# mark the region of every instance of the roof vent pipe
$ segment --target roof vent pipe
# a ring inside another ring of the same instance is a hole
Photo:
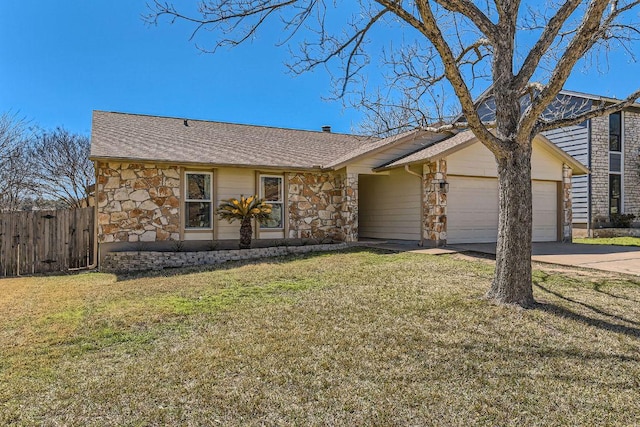
[[[184,126],[189,126],[188,121],[187,119],[184,119],[183,124],[184,122]]]
[[[330,133],[331,131],[331,126],[327,125],[325,125],[321,128],[323,133],[324,132]]]

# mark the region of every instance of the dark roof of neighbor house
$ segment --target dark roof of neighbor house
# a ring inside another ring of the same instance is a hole
[[[310,131],[228,123],[101,111],[94,111],[93,117],[90,158],[95,159],[112,160],[163,161],[167,162],[255,167],[315,169],[322,168],[352,152],[366,152],[379,146],[379,138],[367,137],[319,131]]]
[[[449,138],[442,141],[438,141],[420,150],[399,159],[394,160],[376,168],[373,170],[381,171],[413,164],[423,163],[428,160],[433,160],[444,157],[454,152],[464,148],[478,141],[478,140],[471,130],[465,130]],[[542,135],[536,135],[535,140],[542,142],[546,147],[550,151],[563,160],[563,162],[572,168],[574,175],[584,174],[588,173],[588,169],[581,163],[558,147],[546,137]]]

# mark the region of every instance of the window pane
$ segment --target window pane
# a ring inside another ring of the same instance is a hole
[[[283,228],[283,211],[281,203],[272,203],[272,211],[268,219],[263,221],[261,225],[262,228]]]
[[[621,166],[622,158],[621,153],[610,153],[610,162],[609,171],[612,172],[621,172]]]
[[[609,197],[610,199],[610,214],[616,214],[620,213],[621,209],[621,175],[610,175]]]
[[[610,151],[620,152],[621,150],[620,136],[616,135],[610,135],[609,139],[610,141]]]
[[[211,200],[211,175],[207,174],[187,174],[187,198],[193,200]]]
[[[187,209],[186,228],[211,228],[211,203],[207,202],[186,202]]]
[[[281,201],[281,196],[282,192],[281,190],[282,182],[282,178],[278,177],[262,177],[262,188],[263,196],[267,202],[276,201],[276,202]]]
[[[621,113],[617,112],[609,115],[609,133],[610,147],[610,151],[621,151],[621,137],[622,133],[621,118]]]

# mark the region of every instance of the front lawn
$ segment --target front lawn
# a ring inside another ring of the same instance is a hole
[[[535,271],[535,296],[543,304],[535,311],[496,306],[482,299],[492,279],[491,263],[411,253],[395,254],[357,251],[281,259],[245,265],[235,264],[210,271],[186,270],[128,277],[94,273],[70,276],[0,279],[0,425],[381,425],[635,425],[640,409],[640,281],[583,272]]]
[[[640,237],[613,237],[611,238],[574,238],[572,243],[585,244],[595,244],[610,245],[633,246],[640,246]]]

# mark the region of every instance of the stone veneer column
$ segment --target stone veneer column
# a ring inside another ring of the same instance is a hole
[[[100,243],[119,242],[146,242],[168,240],[179,240],[179,230],[180,226],[179,215],[180,177],[177,166],[160,166],[152,164],[132,163],[110,163],[98,162],[97,204],[98,208],[98,238]]]
[[[287,187],[289,204],[287,208],[289,223],[289,233],[288,238],[319,239],[329,238],[335,240],[344,241],[346,237],[343,228],[345,220],[342,213],[344,179],[343,175],[330,172],[321,173],[289,173]]]
[[[609,116],[604,116],[591,119],[591,163],[590,167],[591,191],[590,197],[591,207],[591,216],[590,221],[593,223],[599,220],[608,221],[609,213]]]
[[[343,198],[341,209],[341,225],[344,235],[344,241],[349,242],[354,242],[358,240],[358,174],[348,173],[344,175]]]
[[[640,222],[640,113],[626,111],[623,113],[624,119],[623,143],[624,157],[624,213],[636,215],[635,222]]]
[[[447,219],[446,214],[447,198],[447,194],[441,191],[439,187],[439,181],[447,179],[446,166],[446,160],[442,159],[436,162],[427,163],[423,165],[423,186],[424,190],[423,199],[423,210],[424,214],[423,223],[423,235],[428,245],[439,246],[446,244],[447,234]]]
[[[572,169],[564,163],[563,165],[562,197],[562,212],[561,216],[562,220],[562,242],[571,242],[572,240]]]

